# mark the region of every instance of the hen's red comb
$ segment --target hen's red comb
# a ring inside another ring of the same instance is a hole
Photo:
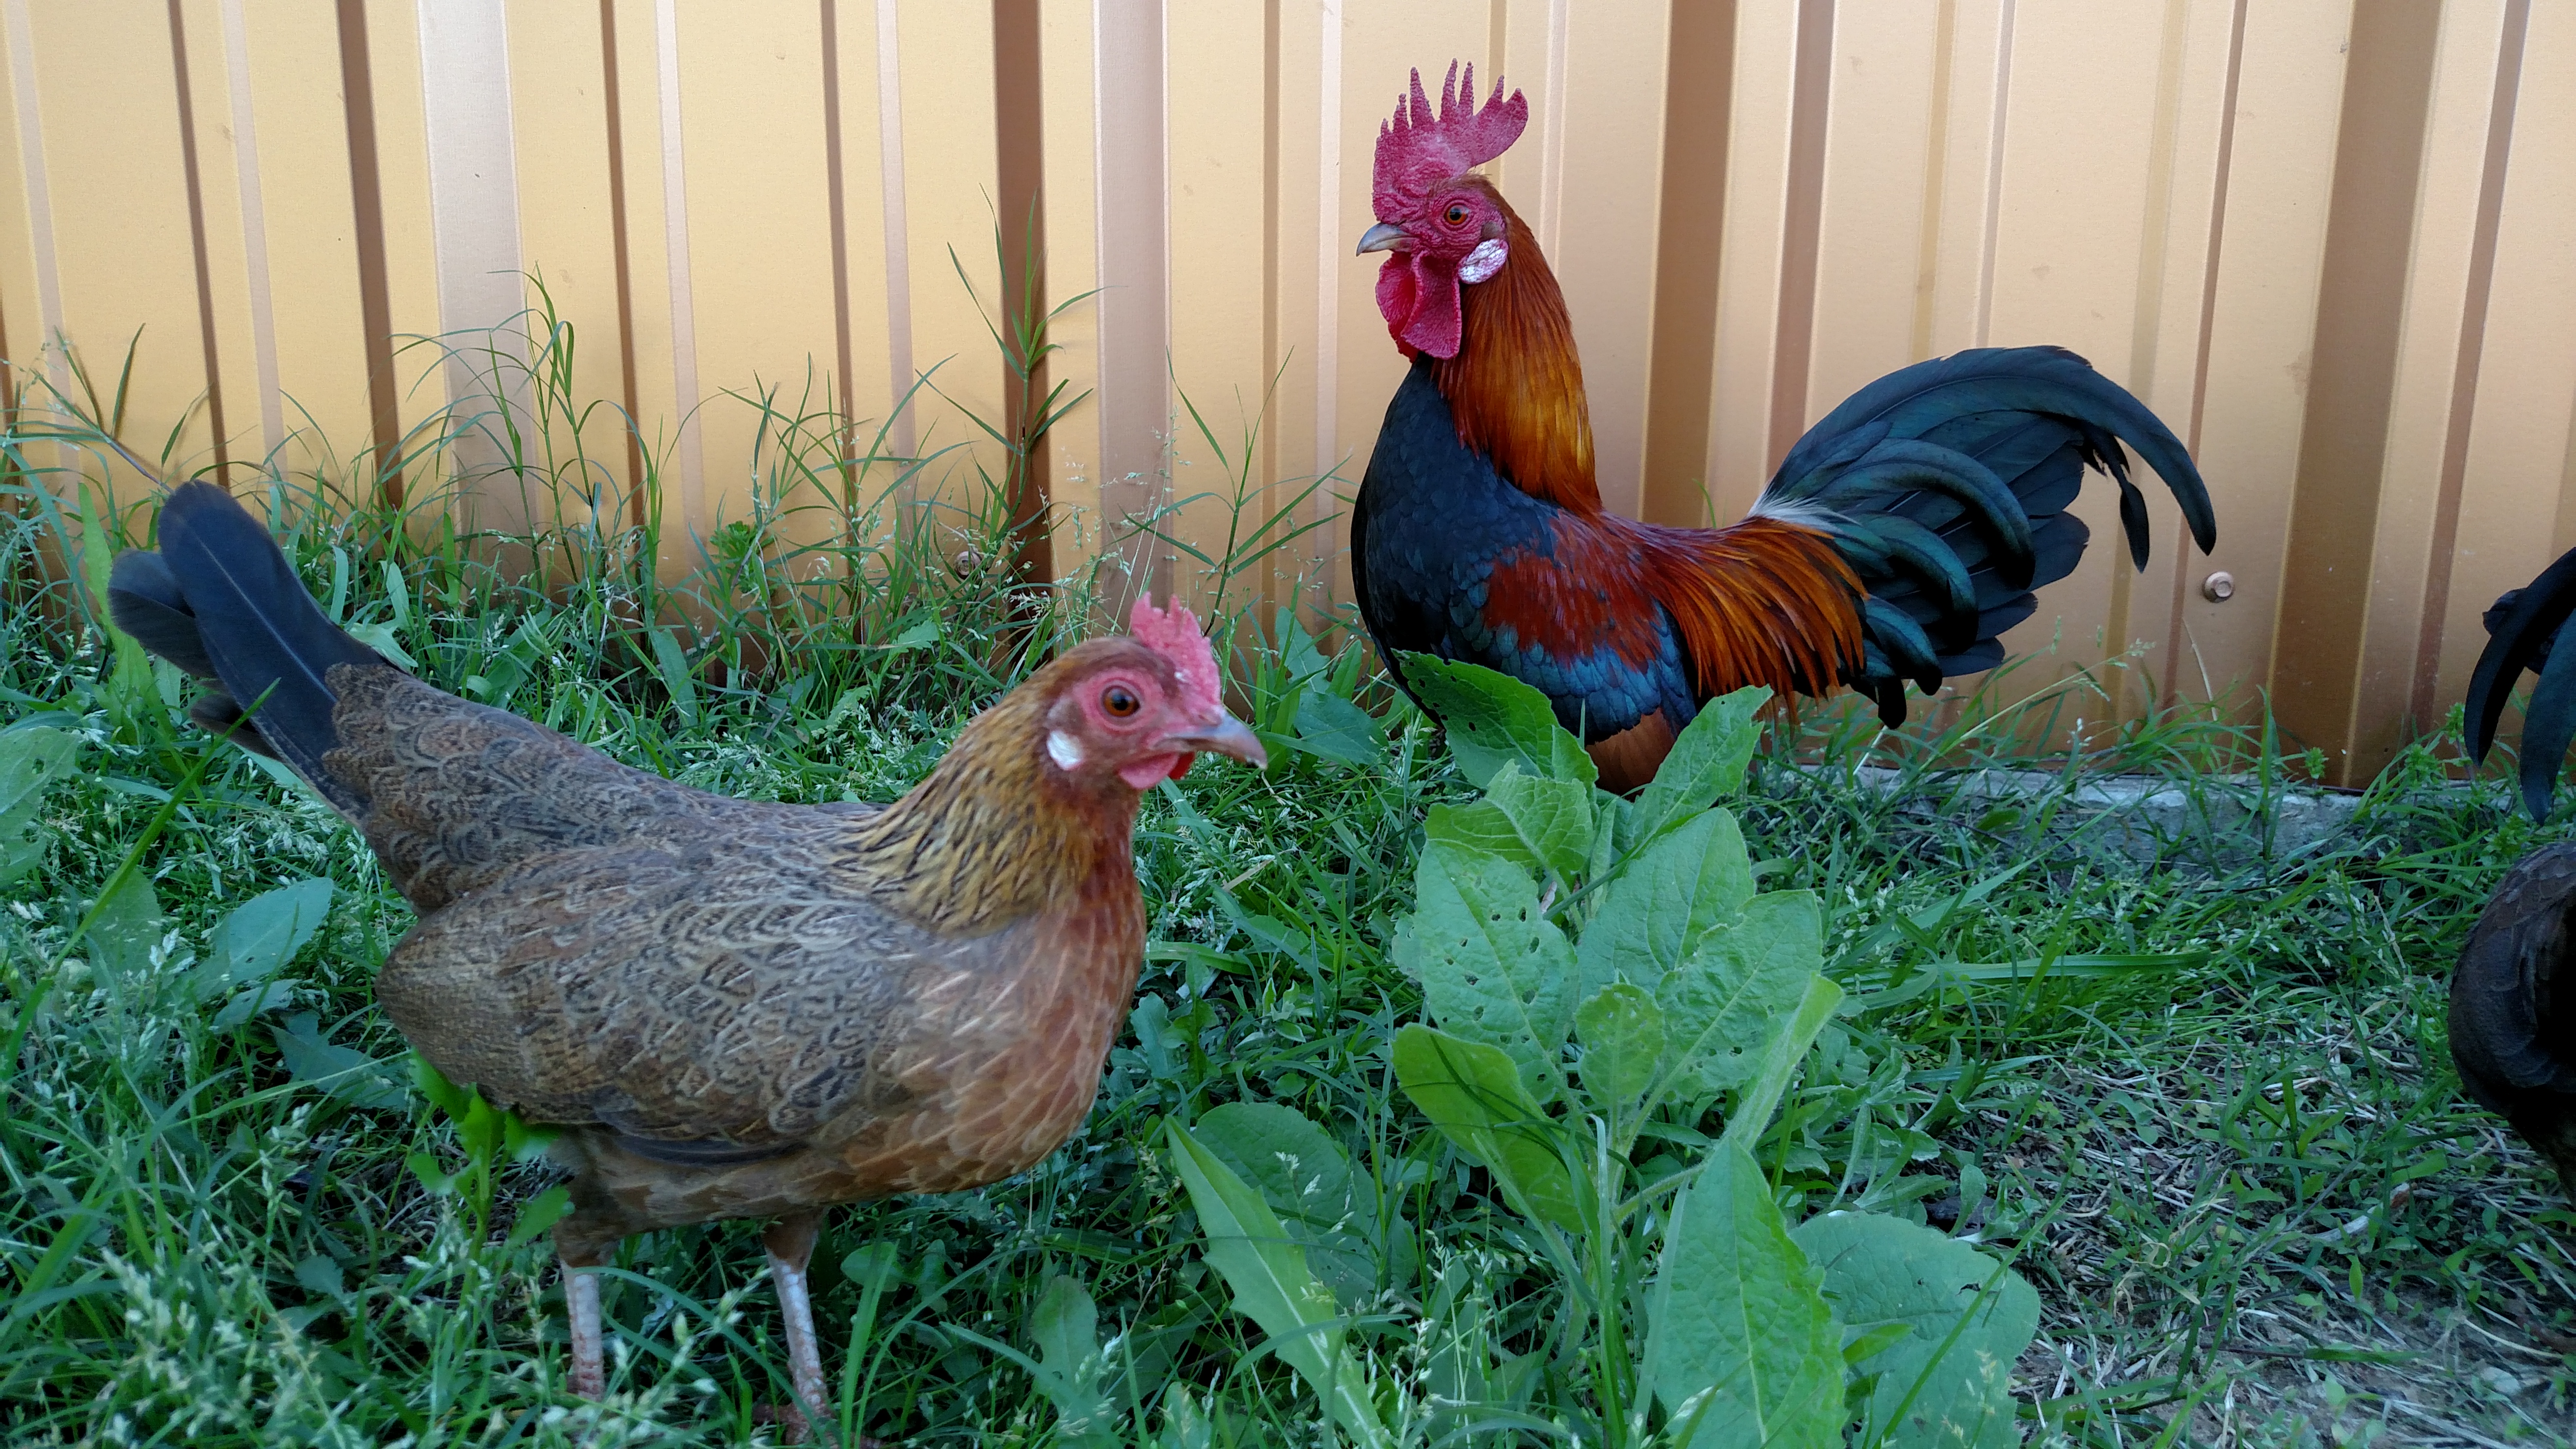
[[[1160,653],[1171,665],[1181,684],[1182,704],[1201,713],[1221,707],[1220,676],[1211,647],[1192,611],[1175,601],[1164,609],[1154,608],[1149,593],[1138,598],[1132,610],[1129,624],[1131,636]]]
[[[1416,68],[1411,75],[1410,98],[1400,98],[1394,117],[1381,125],[1375,157],[1373,202],[1380,221],[1396,221],[1433,186],[1503,154],[1518,138],[1528,122],[1528,104],[1518,90],[1504,99],[1500,78],[1482,109],[1476,106],[1472,65],[1466,67],[1462,84],[1459,62],[1453,61],[1443,85],[1436,115]]]

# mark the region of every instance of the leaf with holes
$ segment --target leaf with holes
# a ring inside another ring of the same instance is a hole
[[[1821,910],[1815,897],[1807,891],[1766,892],[1749,902],[1733,925],[1707,933],[1688,961],[1665,976],[1656,993],[1665,1021],[1677,1093],[1701,1101],[1746,1083],[1810,986],[1819,979],[1822,956]]]
[[[1836,1212],[1807,1220],[1791,1236],[1824,1273],[1824,1291],[1845,1323],[1864,1332],[1896,1323],[1911,1329],[1855,1365],[1876,1378],[1859,1442],[1923,1448],[2000,1449],[2022,1442],[2015,1405],[2008,1391],[2012,1367],[2037,1331],[2039,1305],[2032,1287],[1998,1261],[1935,1230],[1876,1213]]]
[[[1650,845],[1596,891],[1596,904],[1576,950],[1582,992],[1586,997],[1622,978],[1651,992],[1657,990],[1670,971],[1689,958],[1712,929],[1735,920],[1755,894],[1750,862],[1737,822],[1727,810],[1709,810]]]
[[[1578,1066],[1584,1090],[1598,1111],[1621,1112],[1637,1102],[1652,1084],[1665,1049],[1664,1015],[1651,996],[1633,984],[1619,983],[1605,988],[1582,1004],[1576,1015],[1576,1037],[1581,1049]]]
[[[1566,1087],[1559,1056],[1572,1024],[1575,955],[1561,931],[1539,910],[1539,885],[1521,865],[1438,843],[1426,844],[1416,871],[1416,909],[1400,926],[1394,952],[1397,965],[1423,985],[1429,1015],[1445,1032],[1499,1048],[1513,1059],[1526,1089],[1542,1104],[1558,1100]]]
[[[1580,781],[1535,777],[1522,770],[1517,761],[1506,761],[1489,783],[1487,801],[1509,819],[1527,851],[1562,881],[1572,881],[1582,874],[1592,853],[1595,815],[1592,786]]]
[[[1597,769],[1578,740],[1560,725],[1546,696],[1522,681],[1476,665],[1450,661],[1426,654],[1401,655],[1402,677],[1444,727],[1462,772],[1479,788],[1486,786],[1505,761],[1518,759],[1527,773],[1544,778],[1573,780],[1588,786],[1597,780]]]
[[[1496,1176],[1518,1208],[1573,1232],[1590,1227],[1594,1198],[1559,1147],[1563,1130],[1527,1093],[1510,1058],[1496,1048],[1443,1033],[1415,1023],[1398,1030],[1392,1057],[1399,1085],[1419,1110],[1452,1142]]]
[[[1528,848],[1509,815],[1488,799],[1457,805],[1438,803],[1431,805],[1425,817],[1426,841],[1443,843],[1466,853],[1512,860],[1532,870],[1542,869],[1542,862]]]
[[[0,886],[10,883],[25,875],[44,859],[44,838],[39,813],[44,796],[58,783],[68,777],[79,739],[63,731],[42,726],[0,732]]]

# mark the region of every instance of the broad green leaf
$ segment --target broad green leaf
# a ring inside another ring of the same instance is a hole
[[[1361,768],[1372,768],[1385,763],[1386,748],[1377,720],[1352,702],[1332,694],[1310,689],[1301,696],[1295,715],[1297,735],[1293,746],[1319,757]]]
[[[1597,780],[1597,769],[1576,738],[1559,724],[1546,696],[1524,682],[1477,665],[1443,660],[1428,654],[1404,654],[1399,662],[1404,679],[1447,731],[1451,749],[1470,782],[1482,789],[1506,760],[1518,758],[1527,773],[1546,778],[1575,780],[1588,786]]]
[[[1166,1390],[1160,1404],[1160,1425],[1155,1435],[1148,1443],[1148,1449],[1213,1449],[1214,1427],[1186,1384],[1176,1382]]]
[[[1563,1131],[1527,1093],[1510,1058],[1492,1046],[1463,1039],[1414,1023],[1398,1030],[1392,1055],[1398,1082],[1410,1100],[1451,1141],[1495,1175],[1519,1209],[1574,1232],[1587,1229],[1594,1203],[1587,1185],[1578,1182],[1558,1144]]]
[[[434,1157],[425,1152],[414,1151],[406,1155],[406,1163],[427,1192],[434,1196],[445,1197],[455,1192],[460,1172],[442,1171]]]
[[[1317,956],[1313,937],[1303,928],[1267,915],[1246,910],[1232,892],[1219,888],[1218,904],[1231,920],[1260,946],[1296,961],[1312,972],[1326,969]]]
[[[342,1270],[336,1260],[324,1254],[315,1254],[299,1262],[294,1269],[294,1276],[299,1285],[316,1294],[336,1297],[345,1291],[345,1282]]]
[[[1587,881],[1605,880],[1624,852],[1623,844],[1631,828],[1630,822],[1636,806],[1628,799],[1596,786],[1591,794],[1595,814],[1592,855],[1583,872]]]
[[[1655,841],[1596,891],[1597,902],[1577,949],[1580,991],[1586,997],[1621,978],[1654,992],[1673,968],[1690,957],[1713,928],[1735,919],[1755,894],[1750,862],[1738,825],[1727,810],[1705,810],[1687,824]]]
[[[568,1187],[558,1184],[547,1189],[528,1201],[520,1209],[504,1245],[513,1248],[525,1244],[546,1231],[572,1210],[572,1203]]]
[[[1880,1214],[1836,1212],[1801,1223],[1792,1236],[1824,1273],[1824,1291],[1845,1324],[1867,1333],[1889,1324],[1908,1324],[1911,1331],[1856,1365],[1877,1375],[1860,1441],[1910,1448],[1940,1446],[1993,1449],[2022,1442],[2008,1386],[2011,1368],[2037,1331],[2037,1295],[2019,1276],[1973,1247],[1933,1230]]]
[[[320,928],[327,916],[334,891],[328,879],[312,878],[265,892],[233,909],[211,932],[207,957],[193,972],[197,999],[205,1002],[228,988],[257,986],[283,967]]]
[[[1647,992],[1625,982],[1606,987],[1577,1009],[1576,1038],[1581,1047],[1579,1069],[1586,1092],[1596,1107],[1608,1113],[1623,1110],[1643,1094],[1653,1082],[1665,1047],[1664,1015]]]
[[[1760,1141],[1793,1076],[1826,1022],[1832,1017],[1844,994],[1840,987],[1819,975],[1810,978],[1796,1007],[1772,1037],[1759,1064],[1739,1094],[1720,1140],[1722,1144],[1748,1153]]]
[[[1815,896],[1805,891],[1778,891],[1754,897],[1732,925],[1707,933],[1689,959],[1664,977],[1656,994],[1664,1013],[1677,1092],[1701,1101],[1749,1081],[1811,981],[1817,979],[1822,953],[1821,912]]]
[[[1274,619],[1280,640],[1279,651],[1281,666],[1292,680],[1302,681],[1329,670],[1334,660],[1324,654],[1296,616],[1295,609],[1282,608],[1275,612]]]
[[[1062,1275],[1049,1276],[1031,1315],[1031,1336],[1038,1349],[1041,1371],[1032,1377],[1058,1411],[1058,1444],[1107,1446],[1117,1442],[1110,1433],[1116,1409],[1100,1384],[1107,1361],[1098,1335],[1096,1305],[1078,1280]]]
[[[37,727],[0,732],[0,885],[5,885],[25,875],[43,860],[44,842],[39,811],[46,792],[69,775],[78,742],[77,737],[55,728]]]
[[[408,1095],[392,1074],[392,1065],[322,1039],[313,1013],[296,1013],[270,1030],[292,1077],[353,1105],[372,1108],[393,1108],[405,1105]]]
[[[244,1025],[253,1018],[291,1005],[295,999],[296,982],[271,980],[257,987],[238,990],[210,1022],[211,1030],[225,1031]]]
[[[1520,769],[1517,761],[1506,761],[1489,782],[1487,800],[1508,818],[1529,853],[1564,881],[1574,880],[1584,871],[1592,851],[1594,828],[1593,786],[1581,781],[1535,777]]]
[[[940,623],[935,619],[926,619],[912,625],[881,647],[885,653],[901,653],[935,646],[941,639]]]
[[[1575,976],[1573,951],[1560,930],[1539,908],[1539,885],[1524,868],[1510,861],[1470,854],[1452,845],[1427,843],[1416,867],[1416,908],[1399,929],[1394,953],[1398,966],[1423,984],[1429,1016],[1443,1031],[1501,1048],[1514,1061],[1529,1092],[1542,1103],[1555,1101],[1565,1090],[1560,1054],[1571,1026]]]
[[[453,1082],[415,1048],[407,1055],[410,1073],[415,1086],[440,1111],[451,1118],[462,1121],[478,1093]]]
[[[1338,1307],[1329,1289],[1309,1270],[1303,1250],[1292,1241],[1259,1194],[1176,1122],[1166,1121],[1166,1140],[1207,1238],[1206,1258],[1232,1290],[1233,1306],[1267,1333],[1273,1353],[1303,1376],[1332,1416],[1369,1449],[1392,1449],[1394,1441],[1378,1417],[1359,1368],[1345,1348]]]
[[[1193,1137],[1254,1188],[1279,1217],[1290,1236],[1306,1248],[1308,1264],[1346,1309],[1354,1311],[1375,1296],[1384,1280],[1403,1281],[1411,1275],[1416,1262],[1410,1231],[1400,1218],[1387,1223],[1374,1179],[1354,1171],[1343,1148],[1323,1129],[1293,1109],[1273,1103],[1236,1102],[1209,1109],[1192,1129]]]
[[[1525,843],[1510,816],[1490,800],[1479,800],[1462,805],[1434,804],[1428,810],[1425,823],[1426,840],[1450,846],[1469,854],[1489,856],[1513,861],[1535,871],[1544,865]]]
[[[1759,713],[1771,698],[1768,687],[1748,686],[1707,702],[1679,736],[1651,782],[1640,792],[1624,844],[1632,848],[1676,826],[1724,797],[1740,792],[1747,767],[1760,738]]]
[[[344,631],[389,661],[405,669],[417,671],[419,663],[400,646],[393,624],[382,621],[370,621],[346,626]]]
[[[122,983],[141,980],[150,969],[152,952],[164,939],[165,919],[149,876],[138,870],[131,872],[99,906],[87,934],[92,962],[107,980]]]
[[[1677,1429],[1672,1440],[1696,1449],[1772,1446],[1818,1449],[1841,1445],[1844,1369],[1839,1329],[1820,1290],[1821,1275],[1788,1233],[1767,1180],[1750,1157],[1737,1149],[1717,1148],[1674,1204],[1649,1305],[1645,1370],[1668,1415],[1694,1427],[1687,1437]]]

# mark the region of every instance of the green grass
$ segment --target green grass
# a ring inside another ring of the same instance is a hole
[[[1856,1003],[1826,1028],[1759,1153],[1792,1216],[1859,1204],[1978,1236],[2040,1290],[2043,1326],[2014,1380],[2033,1439],[2086,1445],[2563,1442],[2576,1423],[2576,1219],[2535,1157],[2460,1095],[2442,1044],[2447,971],[2469,923],[2512,859],[2568,828],[2521,823],[2499,775],[2454,789],[2429,746],[2410,750],[2339,837],[2304,851],[2191,852],[2146,865],[2087,848],[2068,800],[2090,776],[2140,769],[2262,802],[2285,772],[2260,735],[2185,716],[2153,718],[2050,768],[2058,784],[2014,803],[1963,800],[1941,766],[2016,763],[2014,741],[2067,736],[2044,712],[2101,711],[2080,683],[2051,702],[1894,737],[1831,709],[1766,747],[1739,808],[1767,887],[1809,887],[1826,902],[1829,968]],[[465,1164],[454,1127],[405,1084],[401,1041],[372,1006],[371,971],[411,920],[364,846],[315,800],[173,721],[180,681],[120,663],[64,580],[68,533],[29,488],[62,475],[18,477],[0,533],[0,732],[50,726],[78,737],[77,769],[42,796],[32,870],[0,891],[0,1031],[24,1026],[0,1117],[0,1419],[13,1443],[742,1443],[784,1372],[754,1224],[722,1224],[633,1240],[610,1287],[612,1399],[594,1411],[563,1393],[562,1300],[543,1242],[507,1243],[510,1214],[550,1182],[543,1165],[507,1165],[492,1221],[412,1168]],[[1387,1282],[1351,1336],[1397,1388],[1424,1383],[1436,1344],[1472,1317],[1508,1351],[1542,1348],[1563,1302],[1514,1218],[1393,1087],[1386,1052],[1422,1000],[1387,955],[1431,804],[1471,797],[1439,736],[1350,653],[1328,654],[1250,608],[1228,610],[1246,708],[1291,748],[1266,776],[1214,760],[1145,802],[1136,848],[1156,945],[1087,1126],[1036,1171],[978,1192],[836,1210],[816,1259],[816,1309],[847,1425],[920,1443],[1061,1443],[1054,1401],[991,1341],[1037,1356],[1034,1313],[1059,1276],[1085,1290],[1111,1343],[1112,1443],[1300,1444],[1324,1438],[1313,1397],[1231,1309],[1157,1127],[1231,1101],[1285,1103],[1328,1129],[1421,1233],[1421,1272]],[[537,469],[551,531],[510,538],[459,531],[429,498],[400,513],[369,502],[370,459],[327,477],[276,478],[280,513],[315,592],[447,687],[521,710],[636,765],[724,792],[799,801],[896,796],[1050,643],[1078,634],[1100,580],[1072,579],[1058,604],[953,554],[1008,555],[1009,501],[970,472],[934,528],[885,504],[910,460],[836,468],[822,413],[755,393],[772,424],[763,505],[687,585],[664,589],[576,449]],[[220,919],[262,890],[307,876],[333,883],[330,916],[281,974],[287,998],[228,1027],[194,988]],[[1585,1365],[1540,1355],[1531,1401],[1584,1423]],[[131,856],[164,917],[91,909]],[[1692,1149],[1649,1135],[1637,1152],[1648,1178]],[[1269,536],[1207,565],[1244,577]],[[2064,959],[2188,953],[2181,967]],[[553,559],[544,587],[510,564]]]

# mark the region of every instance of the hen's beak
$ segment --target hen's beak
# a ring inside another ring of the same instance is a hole
[[[1399,225],[1381,222],[1367,230],[1360,239],[1356,254],[1362,255],[1379,251],[1403,251],[1412,249],[1410,239]]]
[[[1252,765],[1257,769],[1267,769],[1266,751],[1257,736],[1244,724],[1229,713],[1220,712],[1218,719],[1214,724],[1197,731],[1173,736],[1161,742],[1160,748],[1179,753],[1220,753]]]

